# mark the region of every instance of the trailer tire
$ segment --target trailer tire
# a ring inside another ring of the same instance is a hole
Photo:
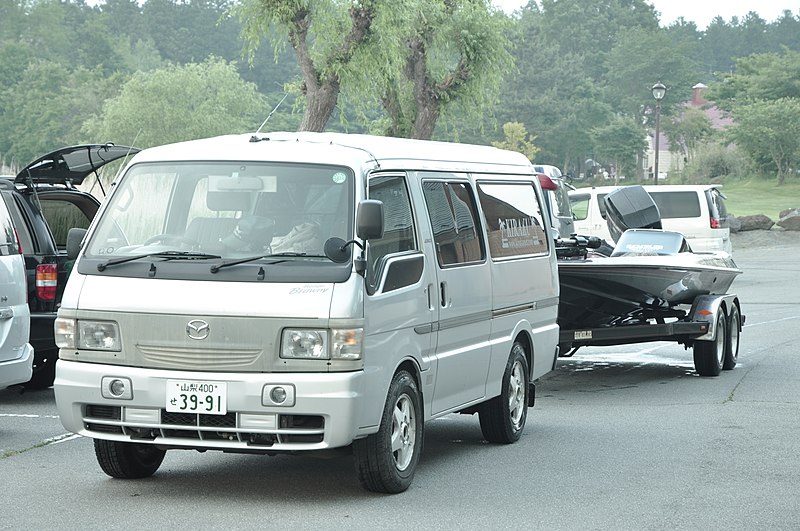
[[[165,456],[166,451],[149,444],[132,443],[94,439],[95,452],[98,463],[103,471],[111,477],[123,479],[138,479],[152,476],[159,468]]]
[[[700,376],[718,376],[722,369],[726,354],[729,338],[727,330],[727,320],[724,312],[719,311],[716,320],[716,338],[712,341],[697,341],[694,343],[693,350],[695,369]]]
[[[515,342],[511,350],[503,377],[501,388],[501,394],[482,404],[478,412],[482,433],[486,440],[493,443],[501,443],[506,444],[515,442],[520,438],[526,422],[527,414],[529,385],[528,387],[529,370],[524,347],[519,342]]]
[[[741,321],[741,316],[737,304],[732,304],[727,323],[727,336],[724,360],[722,370],[731,370],[736,366],[738,358]]]
[[[399,493],[405,491],[411,484],[422,449],[423,435],[423,416],[420,393],[415,380],[409,372],[401,370],[393,377],[388,393],[378,432],[353,442],[353,453],[357,474],[362,487],[372,492],[389,493]]]

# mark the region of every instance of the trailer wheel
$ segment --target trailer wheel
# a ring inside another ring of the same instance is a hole
[[[353,442],[353,450],[356,469],[361,486],[370,491],[385,493],[397,493],[405,491],[411,484],[422,448],[423,436],[423,422],[420,393],[413,377],[406,371],[399,371],[392,379],[378,432]]]
[[[526,423],[528,403],[528,377],[529,371],[524,348],[519,342],[513,344],[503,377],[500,395],[482,404],[479,409],[479,419],[482,432],[487,441],[494,443],[513,443],[519,439]]]
[[[716,336],[714,341],[695,341],[693,348],[695,370],[701,376],[718,376],[722,369],[726,354],[726,345],[728,341],[728,334],[726,330],[727,321],[723,311],[719,311],[716,321]]]
[[[95,439],[94,443],[96,458],[103,472],[112,477],[123,479],[138,479],[152,476],[160,466],[165,456],[166,451],[147,444],[110,441]]]
[[[723,370],[731,370],[736,366],[738,358],[740,330],[741,319],[739,310],[737,304],[732,304],[727,324],[727,337],[725,351],[725,355],[722,367]]]

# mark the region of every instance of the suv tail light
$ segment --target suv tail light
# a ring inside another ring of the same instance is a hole
[[[721,225],[720,220],[716,218],[712,217],[710,219],[710,228],[714,229],[718,229],[722,228]]]
[[[39,264],[36,268],[35,283],[37,296],[40,300],[47,301],[52,301],[56,299],[57,283],[57,264]]]

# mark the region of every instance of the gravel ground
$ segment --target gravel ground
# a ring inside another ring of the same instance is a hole
[[[738,249],[763,247],[772,249],[783,247],[795,247],[800,246],[800,231],[786,231],[782,229],[773,229],[771,230],[758,230],[739,232],[731,234],[731,241],[734,252]]]

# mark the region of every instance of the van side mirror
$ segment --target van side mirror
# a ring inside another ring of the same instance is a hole
[[[382,201],[374,200],[364,200],[359,203],[358,207],[356,223],[356,234],[361,240],[378,239],[383,237],[384,229],[384,206]]]
[[[87,229],[81,228],[70,228],[68,232],[66,244],[67,255],[70,260],[74,260],[77,258],[81,248],[81,244],[87,233]]]

